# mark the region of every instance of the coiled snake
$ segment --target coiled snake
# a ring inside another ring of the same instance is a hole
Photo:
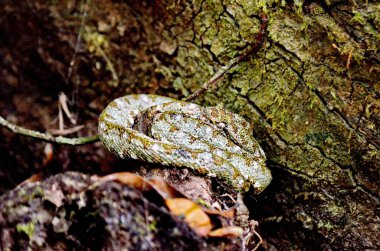
[[[118,98],[111,102],[101,114],[99,120],[99,128],[100,138],[107,149],[122,158],[130,158],[177,167],[187,167],[199,173],[203,173],[218,179],[239,192],[246,192],[253,186],[255,194],[261,192],[271,182],[271,173],[265,165],[265,155],[258,143],[253,137],[251,128],[248,122],[240,116],[227,111],[219,107],[203,107],[198,105],[161,96],[140,94],[142,95],[129,95]]]

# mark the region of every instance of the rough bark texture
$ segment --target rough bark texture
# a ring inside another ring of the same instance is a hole
[[[253,217],[261,222],[261,229],[269,246],[285,249],[379,250],[380,246],[380,218],[379,214],[380,178],[380,56],[379,52],[380,32],[380,7],[377,1],[238,1],[218,0],[186,1],[115,1],[99,0],[90,2],[87,19],[82,29],[83,41],[80,45],[71,77],[65,85],[66,69],[70,62],[81,20],[84,3],[74,1],[52,2],[48,6],[42,3],[16,4],[4,1],[2,25],[6,22],[19,22],[23,31],[27,25],[43,34],[51,31],[51,37],[42,37],[36,32],[36,38],[24,51],[10,50],[12,42],[17,47],[28,42],[4,28],[0,31],[7,39],[1,42],[2,66],[9,61],[14,64],[3,68],[3,72],[15,77],[6,79],[7,88],[20,88],[22,82],[36,83],[42,94],[44,86],[51,84],[58,90],[74,92],[79,85],[78,104],[81,109],[91,108],[94,113],[98,112],[112,99],[127,93],[156,93],[178,97],[185,96],[194,91],[218,69],[253,41],[260,24],[259,11],[263,8],[269,17],[268,36],[264,48],[234,69],[219,87],[199,98],[197,102],[206,105],[225,104],[226,108],[244,115],[255,123],[255,134],[267,153],[274,178],[269,188],[251,205]],[[118,79],[114,75],[97,47],[102,48],[115,69]],[[20,66],[37,62],[31,55],[40,60],[39,66],[27,69],[28,75]],[[52,73],[45,79],[40,79],[38,70]],[[23,18],[22,13],[32,12],[32,19]]]

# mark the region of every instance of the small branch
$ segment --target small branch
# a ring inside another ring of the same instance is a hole
[[[239,57],[232,59],[228,64],[228,65],[221,67],[211,78],[211,79],[204,83],[202,87],[192,94],[184,99],[184,101],[191,101],[195,99],[199,96],[206,92],[206,91],[212,87],[229,72],[229,70],[239,63],[241,61],[240,58],[241,57]]]
[[[112,63],[103,49],[96,43],[94,43],[94,44],[96,48],[103,58],[104,59],[112,74],[113,80],[118,84],[120,81],[115,69]]]
[[[211,79],[204,83],[202,87],[195,92],[182,100],[187,101],[192,101],[212,87],[221,79],[235,66],[246,58],[249,54],[256,53],[261,47],[263,43],[266,33],[268,19],[265,13],[261,13],[260,16],[261,20],[261,24],[259,32],[256,36],[255,41],[252,45],[247,47],[239,56],[232,59],[227,65],[220,68],[211,78]]]
[[[17,134],[19,134],[31,137],[40,139],[47,142],[63,144],[75,146],[73,145],[82,145],[91,143],[95,142],[99,140],[99,136],[97,135],[86,137],[72,138],[68,138],[60,136],[56,137],[36,131],[24,128],[13,124],[8,121],[1,116],[0,117],[0,125],[3,126],[13,132]]]
[[[80,126],[71,127],[73,128],[61,129],[51,129],[47,131],[53,135],[58,135],[62,136],[72,134],[81,130],[84,128],[84,125],[78,125]]]

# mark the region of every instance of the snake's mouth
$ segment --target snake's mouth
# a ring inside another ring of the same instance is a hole
[[[273,178],[272,177],[271,171],[267,168],[263,169],[263,174],[257,176],[255,181],[250,190],[253,190],[254,195],[255,194],[259,194],[265,190],[269,185],[271,182]]]

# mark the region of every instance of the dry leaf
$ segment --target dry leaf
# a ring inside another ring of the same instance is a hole
[[[208,209],[204,208],[203,211],[209,215],[216,215],[220,216],[224,218],[230,218],[230,219],[235,217],[236,215],[236,208],[232,208],[228,210],[223,211]]]
[[[211,237],[237,237],[242,235],[244,231],[241,227],[235,226],[226,226],[228,227],[219,228],[208,233],[208,236]]]
[[[104,176],[99,179],[100,182],[112,181],[116,181],[126,185],[130,187],[135,188],[142,191],[148,191],[153,189],[153,187],[144,179],[140,176],[129,172],[117,172],[119,173],[115,173],[108,175]]]
[[[206,213],[202,209],[198,204],[190,200],[183,198],[176,198],[174,199],[166,199],[165,202],[171,213],[178,216],[184,217],[184,221],[192,228],[194,232],[201,236],[206,236],[212,230],[212,225],[210,219]]]
[[[209,217],[207,214],[214,215],[218,215],[225,218],[231,218],[235,217],[236,211],[234,208],[229,210],[224,211],[212,210],[203,208],[198,204],[186,198],[186,196],[170,185],[165,180],[158,178],[153,178],[149,180],[146,180],[140,176],[129,172],[118,172],[120,173],[115,173],[99,178],[99,182],[115,181],[133,188],[143,191],[148,191],[155,190],[164,200],[171,213],[177,216],[183,217],[185,222],[189,225],[192,230],[201,236],[221,237],[230,236],[235,237],[241,235],[243,232],[242,228],[238,227],[228,227],[220,228],[210,232],[213,226]]]
[[[164,180],[160,178],[152,178],[148,181],[150,185],[154,187],[154,189],[164,198],[162,199],[177,198],[186,198],[186,196],[168,183]]]

